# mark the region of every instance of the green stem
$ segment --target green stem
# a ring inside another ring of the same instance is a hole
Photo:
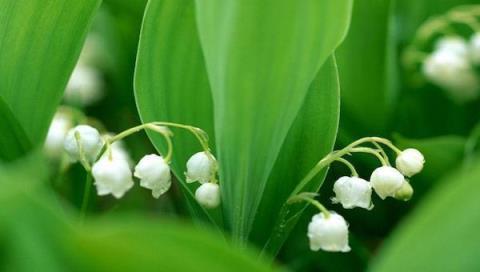
[[[471,15],[465,12],[457,11],[452,11],[446,15],[446,17],[450,22],[455,23],[464,24],[469,27],[475,32],[480,31],[480,25],[478,21]]]
[[[382,156],[389,166],[390,166],[389,158],[388,157],[386,153],[383,149],[377,142],[373,142],[373,144],[378,150]]]
[[[388,164],[386,160],[380,155],[379,151],[375,150],[371,148],[365,147],[359,147],[355,148],[352,148],[350,151],[353,153],[366,153],[374,155],[380,161],[383,166],[387,166]]]
[[[190,131],[198,140],[202,146],[205,151],[209,152],[208,143],[208,139],[206,139],[201,135],[197,132],[200,131],[204,131],[199,128],[191,126],[180,124],[168,122],[151,122],[156,125],[175,127],[185,129]]]
[[[167,154],[164,159],[167,162],[165,163],[170,163],[173,153],[173,144],[170,135],[158,127],[158,126],[152,125],[145,127],[160,134],[163,136],[167,144],[167,150],[168,148]]]
[[[79,152],[80,162],[86,171],[89,172],[91,171],[91,167],[86,156],[81,143],[81,137],[79,132],[77,131],[75,131],[74,135]]]
[[[357,177],[359,176],[356,170],[352,164],[348,161],[342,158],[338,158],[337,160],[336,158],[336,161],[341,162],[344,164],[350,169],[352,176]]]
[[[299,201],[297,200],[302,200],[307,202],[313,205],[319,209],[325,216],[327,219],[330,215],[330,212],[319,202],[311,197],[304,194],[298,194],[289,200],[288,203],[293,203]]]
[[[86,176],[85,181],[83,198],[81,206],[80,217],[81,222],[85,222],[84,221],[88,207],[90,195],[91,194],[92,176],[90,172],[86,172]]]
[[[135,133],[145,129],[149,129],[163,135],[167,143],[168,147],[168,152],[164,159],[168,162],[172,158],[173,146],[171,141],[170,136],[160,129],[159,130],[159,126],[181,128],[189,131],[195,136],[206,153],[214,160],[213,155],[211,155],[208,145],[208,140],[204,136],[199,133],[199,131],[203,132],[204,131],[196,127],[174,123],[168,122],[152,122],[139,125],[134,127],[126,130],[114,136],[109,139],[110,143],[120,140]]]
[[[450,11],[443,15],[437,16],[429,19],[420,26],[416,32],[412,42],[408,49],[406,50],[406,54],[411,54],[411,51],[416,51],[415,48],[421,48],[426,46],[428,41],[429,41],[438,34],[452,35],[456,35],[456,31],[452,26],[452,24],[463,24],[471,28],[475,32],[480,31],[480,23],[475,17],[480,16],[480,5],[469,5],[467,6],[460,6],[450,10]]]
[[[386,145],[388,147],[394,151],[397,155],[401,153],[402,151],[394,145],[393,144],[391,141],[383,138],[377,137],[368,137],[366,138],[370,138],[370,142],[373,143],[378,143]]]
[[[334,161],[350,153],[352,149],[362,144],[366,143],[370,143],[374,142],[386,145],[387,146],[397,153],[401,152],[398,148],[393,145],[389,140],[383,138],[377,137],[364,137],[353,142],[344,148],[336,151],[334,151],[328,154],[317,163],[307,174],[299,183],[291,193],[289,198],[294,196],[298,194],[315,176]],[[382,158],[380,161],[384,161]]]

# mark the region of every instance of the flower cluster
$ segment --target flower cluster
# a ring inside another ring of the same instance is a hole
[[[480,66],[480,5],[455,7],[443,14],[433,16],[425,21],[417,30],[412,40],[403,52],[403,65],[415,75],[420,67],[421,77],[415,76],[411,78],[413,84],[428,81],[438,86],[453,100],[458,103],[466,103],[477,99],[480,95],[480,79],[478,73]]]
[[[213,208],[217,207],[220,203],[220,190],[219,186],[216,182],[215,178],[217,170],[217,164],[215,158],[208,152],[198,152],[191,157],[187,162],[187,166],[186,179],[188,183],[191,183],[197,181],[202,184],[198,188],[195,193],[195,197],[198,202],[205,207],[209,208]]]
[[[422,170],[425,162],[424,157],[420,151],[410,148],[401,151],[386,139],[375,137],[363,138],[340,150],[332,152],[322,159],[312,171],[318,171],[335,161],[342,162],[350,168],[352,175],[341,177],[335,181],[333,188],[335,195],[332,199],[333,204],[341,204],[344,209],[362,208],[369,210],[373,209],[372,196],[372,190],[383,200],[389,197],[405,201],[409,200],[413,194],[413,190],[408,179]],[[313,216],[308,228],[308,235],[311,250],[316,251],[320,249],[327,251],[335,251],[346,252],[350,250],[348,243],[348,224],[340,214],[328,210],[315,199],[316,194],[307,192],[297,194],[290,198],[288,202],[306,201],[318,207],[321,212]],[[359,177],[353,165],[341,157],[356,152],[368,153],[376,156],[382,164],[371,173],[369,181]],[[396,154],[395,167],[391,166],[387,154],[380,144],[388,145]],[[371,143],[377,148],[359,147],[362,143]]]
[[[158,198],[163,194],[168,191],[172,183],[170,164],[172,153],[172,144],[170,139],[173,135],[168,126],[184,128],[194,133],[203,132],[197,128],[173,123],[163,123],[155,122],[138,126],[116,135],[108,134],[101,135],[97,129],[88,125],[80,125],[73,127],[73,121],[65,114],[57,113],[50,127],[45,146],[46,153],[58,156],[62,146],[72,162],[79,161],[93,177],[98,196],[112,195],[116,198],[122,198],[134,185],[133,177],[138,178],[141,187],[151,190],[153,198]],[[195,192],[195,197],[199,204],[207,208],[217,208],[220,203],[220,188],[216,179],[217,169],[217,163],[215,158],[210,152],[205,138],[200,135],[196,135],[205,150],[195,154],[186,162],[186,182],[191,183],[198,181],[200,185]],[[168,154],[164,156],[153,154],[145,155],[133,168],[131,158],[123,146],[121,139],[142,129],[148,129],[163,135],[169,146]]]
[[[445,89],[452,98],[460,102],[470,101],[477,98],[480,93],[480,82],[473,65],[480,65],[480,33],[475,33],[471,38],[470,43],[461,37],[457,36],[446,36],[439,39],[436,43],[435,50],[424,59],[422,68],[424,76],[433,83]]]

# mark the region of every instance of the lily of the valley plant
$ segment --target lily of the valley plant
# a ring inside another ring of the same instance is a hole
[[[116,135],[102,135],[93,126],[79,125],[67,131],[62,120],[54,120],[51,126],[46,146],[47,150],[62,141],[66,152],[73,161],[79,161],[87,172],[87,178],[82,209],[82,217],[85,213],[92,177],[98,196],[112,195],[116,198],[122,198],[134,185],[134,177],[138,178],[140,186],[152,191],[152,197],[158,198],[170,189],[172,183],[170,165],[174,150],[171,128],[184,129],[190,132],[199,141],[199,145],[203,150],[193,154],[186,163],[186,179],[188,183],[196,182],[200,184],[196,190],[195,197],[199,204],[208,209],[216,209],[221,203],[220,182],[217,178],[217,161],[209,148],[206,133],[199,128],[182,124],[166,122],[151,122],[128,129]],[[313,216],[308,227],[307,235],[310,242],[310,249],[314,251],[321,249],[326,251],[347,252],[351,249],[348,242],[348,224],[341,214],[327,209],[315,199],[317,192],[302,192],[301,189],[322,170],[334,162],[341,162],[349,168],[351,175],[338,178],[334,184],[332,202],[340,205],[345,209],[361,208],[370,210],[375,206],[372,202],[372,190],[382,199],[389,197],[405,201],[412,197],[413,191],[409,178],[421,171],[424,164],[424,157],[418,150],[410,148],[401,151],[387,139],[376,137],[366,137],[358,140],[342,149],[331,152],[322,159],[298,185],[285,205],[306,201],[319,209],[319,213]],[[142,130],[150,130],[163,136],[168,146],[166,154],[147,154],[135,165],[133,175],[130,159],[125,150],[121,148],[120,141],[126,137]],[[359,177],[354,165],[343,157],[357,153],[365,153],[374,156],[381,165],[372,172],[369,180]],[[391,165],[385,146],[396,154],[395,166]]]

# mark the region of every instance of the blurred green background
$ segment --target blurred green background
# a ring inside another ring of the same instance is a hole
[[[11,152],[17,160],[3,157],[0,172],[0,238],[0,269],[7,271],[78,271],[259,271],[278,270],[309,271],[480,271],[480,260],[477,255],[480,249],[480,202],[476,195],[480,188],[480,161],[474,147],[480,135],[475,129],[480,123],[480,100],[457,105],[436,85],[412,83],[412,72],[405,70],[401,63],[402,53],[412,40],[418,27],[430,17],[444,13],[456,6],[476,3],[476,1],[440,0],[434,2],[423,0],[365,0],[354,2],[349,31],[344,41],[335,51],[340,81],[341,96],[339,130],[335,147],[341,148],[357,138],[376,135],[392,139],[399,147],[416,147],[425,154],[426,169],[411,181],[416,193],[411,201],[405,203],[389,199],[381,202],[376,199],[373,211],[341,210],[350,225],[351,252],[344,254],[309,251],[305,228],[314,212],[313,207],[306,210],[271,267],[267,260],[257,259],[259,248],[252,244],[248,249],[232,247],[214,227],[191,220],[180,186],[176,184],[167,195],[157,200],[151,197],[149,192],[136,186],[120,201],[110,198],[90,197],[89,215],[93,218],[83,225],[76,221],[83,196],[85,173],[79,164],[71,165],[59,179],[58,162],[45,160],[39,151],[27,155],[21,150]],[[119,132],[140,123],[133,90],[137,48],[146,1],[105,0],[94,15],[89,34],[98,37],[100,46],[95,65],[101,72],[105,94],[101,100],[80,110],[97,120],[110,132]],[[156,150],[144,133],[139,133],[124,142],[134,161]],[[329,199],[334,180],[347,172],[343,167],[332,166],[319,196],[328,208],[337,209]],[[15,139],[21,139],[24,132],[16,129],[7,108],[2,107],[1,133],[14,133]],[[367,177],[375,167],[374,160],[360,156],[352,159],[361,175]],[[0,39],[6,23],[8,11],[0,11]],[[13,143],[6,141],[0,143],[6,148]],[[0,6],[8,6],[8,0],[2,0]],[[0,65],[0,71],[11,68]]]

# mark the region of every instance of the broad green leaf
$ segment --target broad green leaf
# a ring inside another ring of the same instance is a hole
[[[250,238],[260,246],[264,246],[269,241],[264,250],[274,256],[290,233],[287,229],[280,234],[274,231],[283,218],[279,218],[279,214],[271,211],[279,211],[300,180],[308,173],[321,158],[332,150],[335,140],[338,125],[340,96],[336,64],[332,56],[322,67],[311,86],[303,105],[290,130],[267,183],[264,195],[255,218]],[[326,171],[322,171],[305,190],[317,192],[325,176]],[[289,222],[288,226],[282,226],[290,230],[298,220],[294,219]]]
[[[80,51],[87,30],[94,12],[101,0],[70,1],[66,0],[0,0],[0,96],[10,108],[17,120],[27,133],[33,144],[40,145],[46,134],[50,121],[61,98],[62,94]]]
[[[394,69],[395,49],[392,32],[392,21],[393,1],[368,1],[355,1],[352,13],[352,23],[344,42],[336,51],[337,60],[342,90],[341,95],[341,115],[340,140],[346,144],[361,136],[378,135],[384,133],[389,120],[389,113],[391,112],[394,92]]]
[[[37,212],[45,208],[43,201],[34,200],[30,197],[36,194],[42,186],[48,174],[46,162],[42,157],[40,152],[35,152],[13,162],[0,164],[0,187],[9,189],[0,191],[0,204],[3,208],[0,211],[0,253],[0,271],[30,271],[34,269],[41,271],[62,271],[56,261],[53,253],[59,250],[53,241],[55,236],[62,233],[62,223],[50,216],[46,217],[44,212]],[[55,212],[62,212],[59,208]]]
[[[236,242],[243,243],[247,240],[270,174],[287,135],[307,95],[309,87],[325,61],[342,40],[347,30],[352,2],[347,0],[335,1],[305,1],[300,4],[295,1],[264,1],[246,0],[241,3],[234,1],[215,0],[213,1],[196,1],[197,20],[200,40],[205,57],[208,74],[212,89],[214,108],[216,149],[220,166],[220,176],[224,209],[227,224]]]
[[[0,96],[0,161],[11,161],[19,158],[27,154],[30,149],[31,151],[31,143],[27,136],[25,132],[13,114],[8,106]]]
[[[145,15],[140,38],[135,77],[135,91],[138,110],[143,122],[160,121],[175,122],[199,127],[206,131],[210,137],[210,145],[214,145],[214,137],[212,103],[209,84],[196,28],[193,0],[174,0],[156,1],[149,1]],[[206,211],[199,206],[193,197],[194,184],[186,184],[184,180],[185,164],[189,157],[196,152],[201,151],[201,147],[195,137],[189,132],[173,129],[174,135],[174,154],[172,162],[172,168],[181,184],[191,209],[197,217],[206,217]],[[150,138],[157,149],[165,153],[166,147],[163,138],[157,134],[149,133]]]
[[[142,218],[132,217],[122,217],[94,224],[81,230],[74,242],[76,253],[81,256],[79,262],[86,271],[96,270],[105,271],[196,271],[200,272],[209,271],[275,271],[271,267],[249,251],[235,249],[224,242],[221,237],[181,224],[169,222],[149,222]]]
[[[426,197],[417,209],[406,219],[389,239],[380,253],[376,262],[370,270],[374,271],[478,271],[480,267],[480,260],[478,256],[480,241],[478,230],[480,223],[480,203],[478,199],[478,193],[480,189],[480,161],[476,160],[469,169],[456,171],[444,180],[439,187]]]
[[[69,206],[64,203],[60,204],[43,186],[45,174],[44,165],[39,157],[29,158],[13,165],[0,166],[0,185],[10,190],[0,190],[0,219],[0,269],[7,271],[178,271],[274,271],[269,264],[264,263],[250,251],[245,249],[235,249],[225,242],[222,237],[178,222],[154,220],[138,213],[134,216],[104,216],[102,220],[87,221],[82,225],[77,221],[78,214],[72,212]],[[34,182],[38,186],[30,186]]]

